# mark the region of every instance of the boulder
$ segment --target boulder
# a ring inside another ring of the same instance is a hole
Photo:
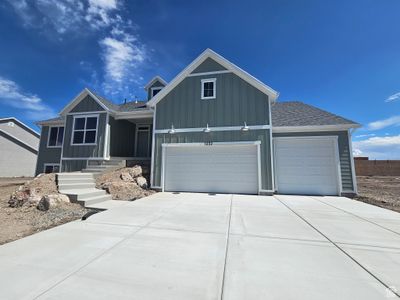
[[[23,206],[28,200],[30,196],[29,190],[25,190],[19,190],[15,192],[12,193],[8,202],[9,206],[14,208]]]
[[[125,172],[121,173],[120,177],[123,181],[128,182],[130,182],[134,180],[134,179],[130,173],[128,172]]]
[[[50,194],[52,195],[47,195],[42,197],[38,203],[36,208],[42,211],[46,211],[50,208],[54,207],[60,204],[61,203],[70,203],[70,198],[69,200],[68,196],[61,194]]]
[[[140,176],[135,179],[135,180],[138,186],[144,189],[147,189],[148,186],[146,178],[145,178],[141,176]]]
[[[136,165],[130,168],[128,168],[128,171],[132,178],[135,178],[141,176],[143,172],[142,171],[142,167],[138,165]]]

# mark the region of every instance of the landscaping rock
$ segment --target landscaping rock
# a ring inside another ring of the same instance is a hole
[[[42,198],[37,205],[37,209],[41,211],[45,211],[49,210],[50,206],[50,201],[48,197],[46,196],[42,197]]]
[[[70,198],[69,200],[68,196],[61,194],[50,194],[52,195],[47,195],[42,197],[38,203],[36,208],[42,211],[46,211],[50,208],[56,207],[62,203],[70,203]]]
[[[138,165],[133,166],[135,167],[127,168],[129,173],[133,179],[134,178],[141,176],[143,174],[142,167]]]
[[[145,178],[141,176],[140,176],[135,179],[135,180],[138,186],[142,188],[143,189],[147,189],[148,187],[146,178]]]
[[[130,182],[134,180],[134,179],[129,172],[123,172],[125,173],[121,173],[120,178],[124,181]]]

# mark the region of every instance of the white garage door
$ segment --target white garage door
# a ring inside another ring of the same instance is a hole
[[[258,191],[258,164],[257,145],[251,144],[215,144],[210,146],[204,145],[176,144],[164,146],[164,191],[171,191],[203,192],[216,193],[237,193],[256,194]]]
[[[296,194],[306,194],[337,195],[339,192],[338,168],[337,149],[337,139],[330,137],[317,137],[313,138],[274,138],[275,152],[275,166],[277,189],[279,193]]]

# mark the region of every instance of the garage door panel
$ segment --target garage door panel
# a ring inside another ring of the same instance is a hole
[[[276,177],[278,192],[282,193],[297,194],[313,194],[334,195],[338,194],[338,188],[337,163],[335,148],[337,145],[334,139],[325,137],[319,138],[276,138],[274,142],[275,146]]]
[[[258,169],[257,146],[253,144],[250,145],[238,145],[188,146],[189,145],[167,147],[164,149],[165,153],[165,158],[164,187],[166,191],[213,192],[228,193],[258,193]]]

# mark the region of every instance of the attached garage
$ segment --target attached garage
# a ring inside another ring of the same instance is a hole
[[[165,191],[203,192],[212,193],[230,193],[257,194],[260,188],[260,145],[257,141],[253,143],[215,143],[211,145],[186,143],[174,144],[163,144],[162,184]]]
[[[275,175],[277,192],[284,194],[304,194],[327,195],[337,195],[341,192],[340,169],[337,136],[317,136],[313,137],[309,137],[274,137]]]

